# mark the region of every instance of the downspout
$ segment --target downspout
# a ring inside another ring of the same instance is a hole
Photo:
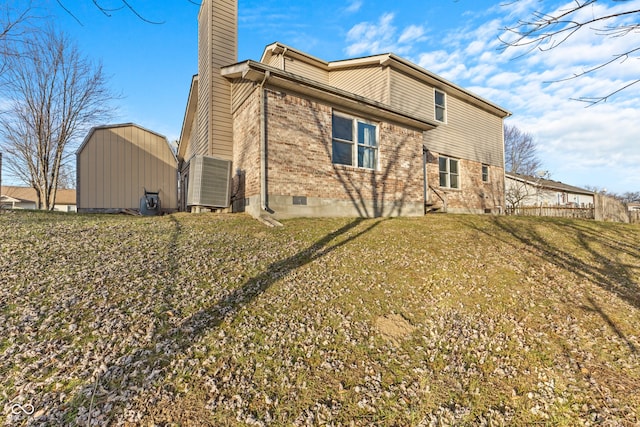
[[[423,187],[424,213],[427,214],[427,205],[429,201],[428,196],[428,179],[427,170],[428,150],[423,146]]]
[[[260,109],[259,113],[260,119],[260,175],[261,173],[260,187],[261,209],[264,211],[271,213],[272,211],[268,208],[267,199],[267,188],[266,165],[266,116],[265,118],[266,110],[266,103],[264,91],[264,86],[270,75],[270,71],[266,70],[262,81],[259,85],[260,95]]]
[[[288,50],[288,46],[287,48],[286,46],[281,54],[282,60],[282,70],[285,71],[286,71],[286,54]]]

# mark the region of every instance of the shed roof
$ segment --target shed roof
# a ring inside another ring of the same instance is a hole
[[[175,158],[175,154],[169,143],[167,139],[164,135],[148,129],[137,124],[129,122],[130,123],[112,124],[104,125],[92,127],[76,152],[76,154],[81,153],[92,136],[96,131],[103,130],[113,129],[123,127],[135,127],[151,134],[153,134],[163,139],[166,143],[167,148],[172,152]]]

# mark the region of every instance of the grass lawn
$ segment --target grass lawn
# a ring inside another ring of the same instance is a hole
[[[282,228],[268,228],[244,215],[181,214],[159,217],[139,217],[4,211],[0,215],[0,403],[4,425],[135,425],[290,426],[583,425],[632,426],[640,421],[640,225],[557,219],[437,214],[414,219],[288,219]]]

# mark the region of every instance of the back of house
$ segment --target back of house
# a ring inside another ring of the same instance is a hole
[[[274,43],[266,47],[260,61],[237,62],[237,2],[233,0],[204,0],[200,9],[198,74],[193,78],[178,148],[182,209],[191,211],[212,210],[244,211],[256,216],[269,215],[276,218],[300,216],[373,216],[422,215],[431,209],[451,212],[500,213],[504,206],[504,162],[503,121],[510,112],[392,53],[330,62],[319,59],[284,44]],[[204,194],[200,186],[219,187],[218,198],[194,198],[193,194]],[[210,163],[210,169],[191,166]]]

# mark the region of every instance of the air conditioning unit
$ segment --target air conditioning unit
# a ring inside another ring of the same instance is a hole
[[[232,162],[229,160],[224,160],[212,157],[204,156],[194,156],[189,163],[189,176],[187,196],[187,206],[199,206],[217,208],[227,208],[230,203],[230,199]]]

